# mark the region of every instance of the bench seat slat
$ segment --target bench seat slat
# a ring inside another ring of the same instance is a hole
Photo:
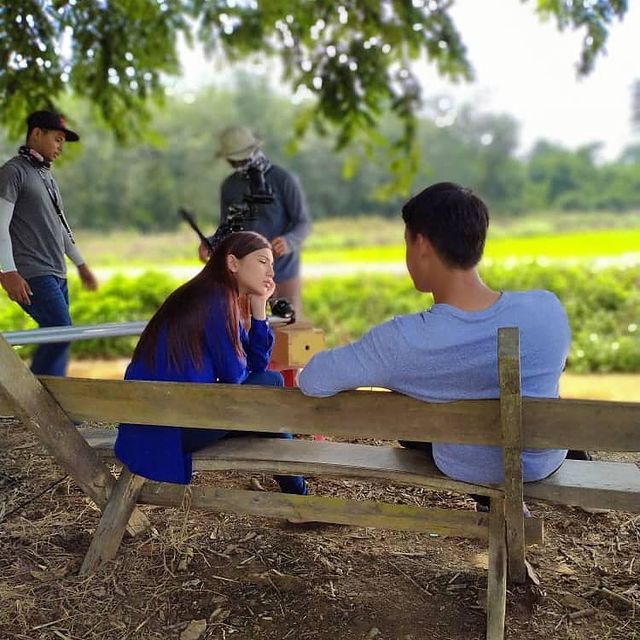
[[[384,479],[405,484],[462,492],[472,492],[488,496],[500,496],[502,491],[493,487],[459,482],[444,475],[419,451],[387,446],[378,447],[358,444],[265,438],[235,437],[226,439],[193,453],[193,469],[199,471],[220,471],[229,470],[283,474],[299,473],[310,475],[330,475],[368,479]],[[112,457],[116,431],[110,430],[80,429],[85,438],[101,457]]]
[[[379,447],[357,444],[300,440],[289,441],[275,438],[238,438],[228,438],[193,455],[193,470],[212,471],[220,470],[255,471],[275,473],[305,473],[311,475],[331,475],[369,479],[375,478],[438,489],[498,496],[501,492],[496,488],[459,482],[444,475],[418,451],[386,446]],[[545,480],[524,484],[524,497],[572,505],[596,508],[609,508],[635,512],[640,512],[640,469],[632,463],[566,460],[558,471]],[[113,447],[117,431],[89,428],[80,430],[86,440],[102,457],[113,458]]]
[[[495,496],[501,495],[501,491],[491,487],[459,482],[446,476],[420,451],[388,446],[373,446],[360,444],[255,438],[231,438],[194,454],[194,468],[205,470],[233,469],[246,471],[257,470],[275,473],[305,473],[311,475],[333,475],[369,479],[385,479],[412,485],[464,492],[474,491],[482,495]]]
[[[566,460],[558,471],[542,481],[524,484],[524,496],[533,498],[570,505],[593,508],[612,509],[633,512],[640,512],[640,469],[632,463]]]

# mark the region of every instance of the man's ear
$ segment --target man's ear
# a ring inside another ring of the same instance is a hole
[[[237,273],[239,266],[239,261],[235,255],[231,254],[227,254],[226,259],[227,266],[228,270],[232,273]]]
[[[27,137],[27,143],[28,145],[30,141],[37,140],[40,136],[42,132],[42,131],[39,127],[35,127],[33,128],[32,128]]]
[[[419,255],[423,257],[431,257],[434,253],[434,249],[433,245],[429,239],[421,233],[417,233],[414,240],[417,247]]]

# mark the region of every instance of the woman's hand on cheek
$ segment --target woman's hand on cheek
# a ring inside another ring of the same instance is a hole
[[[265,300],[267,300],[272,297],[276,287],[276,285],[273,279],[272,278],[269,282],[268,286],[266,286],[266,290],[265,294],[266,296]]]
[[[259,294],[253,293],[249,295],[250,301],[251,315],[258,320],[262,320],[266,319],[266,308],[267,300],[272,296],[275,289],[275,284],[272,279],[268,284],[265,284],[265,289],[263,294]]]

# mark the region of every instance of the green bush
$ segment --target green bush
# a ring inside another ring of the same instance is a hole
[[[550,289],[562,300],[569,316],[573,334],[573,341],[568,367],[575,372],[640,372],[640,267],[614,267],[599,269],[588,264],[566,265],[506,261],[487,265],[482,270],[483,279],[493,288],[506,290]],[[363,274],[355,276],[326,278],[306,281],[304,289],[305,312],[308,319],[326,332],[329,346],[335,346],[360,337],[369,327],[397,315],[423,310],[432,304],[431,296],[416,293],[408,276],[373,274]],[[170,292],[181,283],[176,279],[156,272],[148,272],[138,277],[116,276],[105,282],[97,293],[90,293],[81,289],[76,279],[70,279],[70,293],[72,300],[72,315],[76,324],[87,324],[148,319]],[[137,339],[133,337],[82,341],[73,344],[73,357],[80,358],[129,357]],[[3,296],[0,300],[0,331],[31,328],[36,326],[21,309]],[[33,347],[24,347],[20,352],[28,357]]]
[[[525,290],[541,288],[553,291],[565,305],[574,338],[567,368],[574,372],[640,372],[640,267],[615,267],[600,269],[587,264],[571,265],[550,265],[522,261],[514,264],[506,262],[485,266],[482,270],[483,279],[493,288],[507,290]],[[395,315],[420,311],[432,305],[432,296],[417,294],[408,277],[367,274],[353,277],[324,279],[307,283],[304,291],[305,311],[310,320],[326,331],[328,344],[334,346],[359,337],[371,326]]]
[[[131,278],[118,274],[102,284],[97,292],[88,292],[81,288],[79,281],[76,277],[69,277],[69,290],[71,302],[71,313],[74,323],[78,325],[139,320],[145,320],[151,317],[155,311],[164,300],[180,283],[174,278],[162,273],[149,271],[138,277]],[[72,358],[101,358],[130,357],[138,337],[122,337],[73,342],[72,347]],[[18,305],[11,302],[3,295],[0,299],[0,331],[14,331],[35,328],[36,324]],[[35,347],[29,345],[20,348],[20,354],[29,358]]]

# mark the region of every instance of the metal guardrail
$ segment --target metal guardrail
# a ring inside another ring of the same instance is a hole
[[[141,334],[148,321],[131,321],[129,322],[119,322],[88,325],[79,325],[43,328],[29,330],[2,332],[3,336],[10,345],[43,344],[47,343],[66,342],[114,337],[137,336]],[[286,324],[289,320],[275,316],[269,316],[270,323],[273,327]]]
[[[56,327],[6,332],[2,334],[10,345],[40,344],[94,339],[99,338],[130,336],[141,335],[148,321],[136,321],[134,322],[122,322]]]

